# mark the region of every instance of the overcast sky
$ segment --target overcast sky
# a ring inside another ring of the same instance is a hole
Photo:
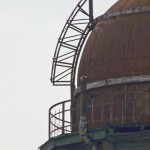
[[[66,20],[79,0],[0,0],[0,150],[37,150],[42,144],[48,140],[48,111],[49,107],[56,103],[70,98],[70,89],[62,87],[53,87],[49,80],[50,76],[52,60],[57,40]],[[94,17],[103,14],[111,5],[118,0],[94,0]]]

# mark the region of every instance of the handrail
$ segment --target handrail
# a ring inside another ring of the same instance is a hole
[[[61,33],[57,43],[53,59],[51,75],[51,79],[50,79],[53,84],[53,85],[57,85],[68,86],[74,87],[75,81],[75,77],[77,64],[80,53],[87,36],[91,29],[90,28],[91,23],[89,21],[89,13],[84,10],[83,7],[85,4],[87,0],[80,0],[80,1],[74,9],[73,11],[66,22],[66,23]]]
[[[71,100],[67,100],[62,102],[61,102],[54,105],[49,109],[49,139],[52,136],[56,136],[60,134],[69,133],[71,132],[70,127],[71,121],[70,123],[70,118],[68,118],[68,117],[70,114],[70,108],[66,108],[66,106],[68,103],[71,104]],[[55,109],[54,111],[53,113],[53,109]],[[68,114],[65,113],[69,112]],[[57,111],[56,109],[57,107]],[[67,116],[67,119],[66,117]]]

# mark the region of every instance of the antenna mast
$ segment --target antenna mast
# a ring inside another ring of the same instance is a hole
[[[92,29],[94,27],[94,23],[93,14],[93,0],[89,0],[89,21]]]

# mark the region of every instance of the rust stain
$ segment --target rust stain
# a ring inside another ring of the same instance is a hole
[[[143,75],[150,75],[150,41],[149,43],[150,35],[150,13],[141,13],[143,14],[138,14],[122,16],[108,19],[104,21],[99,21],[96,26],[93,30],[88,40],[83,52],[80,63],[78,73],[78,79],[82,76],[88,76],[87,83],[98,81],[105,80],[108,86],[87,91],[89,95],[96,95],[87,100],[88,105],[90,105],[87,111],[88,115],[88,128],[91,129],[98,127],[104,127],[109,125],[130,124],[146,124],[150,124],[150,83],[146,82],[140,83],[125,84],[119,85],[109,86],[108,79],[124,77],[138,76]],[[106,12],[110,12],[121,11],[124,9],[128,9],[134,7],[150,6],[150,0],[120,0]],[[77,85],[80,86],[79,80]]]

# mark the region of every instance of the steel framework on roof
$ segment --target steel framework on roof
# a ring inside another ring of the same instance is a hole
[[[88,12],[82,7],[86,4],[87,0],[80,0],[80,1],[75,8],[69,17],[61,33],[57,43],[53,59],[51,75],[51,79],[50,79],[53,84],[53,85],[68,86],[74,87],[75,83],[75,77],[77,64],[81,50],[88,34],[92,28],[94,24],[93,17],[93,9],[92,0],[89,0],[89,12]]]

